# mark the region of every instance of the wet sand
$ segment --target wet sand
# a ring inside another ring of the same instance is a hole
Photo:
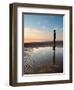
[[[24,58],[24,67],[23,71],[24,69],[24,74],[33,74],[48,73],[62,73],[63,71],[63,52],[61,47],[60,49],[60,47],[55,49],[55,54],[53,48],[51,47],[40,47],[38,48],[25,48],[24,55],[25,55]]]

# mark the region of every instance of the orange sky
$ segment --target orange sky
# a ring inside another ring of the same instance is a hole
[[[48,41],[52,41],[53,39],[53,33],[49,32],[51,33],[48,32],[45,32],[45,30],[41,30],[33,28],[25,27],[24,30],[24,42],[28,42],[27,43],[31,42],[35,42]],[[63,40],[63,38],[62,34],[60,34],[56,36],[56,40]]]

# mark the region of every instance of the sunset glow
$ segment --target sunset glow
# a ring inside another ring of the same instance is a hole
[[[44,15],[30,15],[26,14],[26,16],[24,13],[24,42],[28,43],[33,42],[42,42],[49,41],[53,41],[53,30],[56,29],[56,40],[61,40],[62,42],[63,38],[63,16],[58,16]]]
[[[45,31],[40,32],[42,31],[40,30],[39,30],[32,28],[25,28],[24,33],[24,42],[35,42],[48,41],[52,41],[53,39],[52,35],[50,35],[52,34],[48,32],[47,34]]]

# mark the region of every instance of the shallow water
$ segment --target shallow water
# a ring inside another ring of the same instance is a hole
[[[23,66],[24,69],[23,70],[24,74],[32,74],[47,73],[62,73],[63,71],[63,48],[61,47],[56,47],[55,50],[55,52],[52,47],[44,47],[30,48],[32,47],[28,48],[24,47],[24,68]]]

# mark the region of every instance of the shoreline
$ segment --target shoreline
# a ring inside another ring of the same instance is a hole
[[[31,48],[36,47],[50,47],[48,46],[53,47],[54,46],[53,42],[33,42],[31,43],[24,43],[24,47],[33,47]],[[63,47],[63,41],[56,41],[55,46],[56,47]]]

